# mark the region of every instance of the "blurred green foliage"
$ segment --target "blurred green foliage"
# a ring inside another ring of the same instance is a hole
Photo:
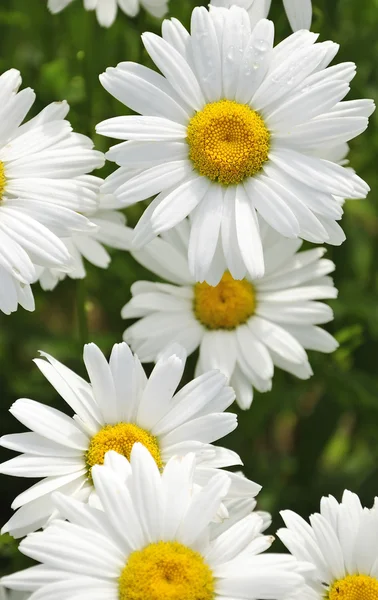
[[[331,493],[339,498],[344,488],[353,489],[369,506],[378,489],[378,378],[377,371],[378,337],[377,293],[378,231],[378,128],[375,114],[368,132],[353,142],[350,158],[352,165],[373,189],[367,201],[348,202],[343,223],[348,240],[341,248],[329,248],[328,255],[337,265],[335,279],[340,291],[339,300],[332,302],[336,320],[328,327],[340,342],[340,349],[331,356],[310,353],[315,375],[310,381],[301,382],[277,369],[272,393],[256,395],[252,409],[239,415],[239,428],[225,442],[243,457],[246,475],[263,485],[258,506],[274,514],[274,528],[280,525],[278,510],[289,507],[305,516],[318,509],[320,496]],[[108,30],[99,27],[93,13],[84,12],[81,0],[76,1],[58,16],[51,16],[46,9],[47,0],[2,0],[0,11],[0,72],[13,67],[21,71],[24,85],[34,88],[37,94],[33,115],[52,101],[66,98],[71,105],[70,120],[77,131],[93,136],[99,149],[107,150],[108,140],[95,136],[94,127],[97,122],[125,111],[124,107],[104,91],[98,81],[98,75],[107,67],[124,60],[132,60],[150,64],[139,35],[145,30],[160,31],[160,23],[142,12],[133,21],[120,13],[114,26]],[[68,279],[52,293],[44,293],[35,285],[36,311],[30,314],[21,309],[11,316],[0,315],[0,434],[22,430],[7,410],[18,397],[29,397],[65,410],[63,403],[32,362],[39,349],[45,350],[83,375],[82,349],[77,316],[78,298],[85,297],[90,339],[108,353],[113,343],[119,341],[125,326],[120,317],[120,309],[130,296],[130,285],[137,279],[153,277],[124,252],[114,252],[112,264],[106,272],[88,265],[88,278],[79,284]],[[378,0],[315,0],[313,30],[321,32],[320,39],[331,39],[341,44],[338,61],[356,61],[358,71],[350,97],[378,97]],[[31,482],[3,476],[1,480],[1,524],[9,518],[11,500]],[[1,573],[10,572],[26,564],[9,537],[4,535],[0,540]],[[171,14],[189,25],[191,9],[197,4],[206,4],[193,0],[171,0]],[[272,14],[276,24],[278,41],[290,33],[280,0],[274,0]],[[135,224],[141,208],[133,208],[127,212],[129,223]],[[186,378],[191,379],[195,357],[190,357]],[[1,450],[1,460],[11,457],[12,453]],[[108,164],[103,171],[104,176],[114,168]]]

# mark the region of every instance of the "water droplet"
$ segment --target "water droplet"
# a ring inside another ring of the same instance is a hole
[[[263,39],[257,39],[259,40],[255,40],[254,45],[255,48],[260,51],[265,53],[268,49],[269,48],[269,44]]]
[[[234,60],[235,52],[235,48],[234,46],[230,46],[227,51],[226,54],[226,56],[228,60],[232,61]]]

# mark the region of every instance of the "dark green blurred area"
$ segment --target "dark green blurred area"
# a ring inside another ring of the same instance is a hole
[[[274,513],[274,529],[280,525],[278,510],[289,507],[305,516],[318,509],[320,496],[331,493],[339,499],[343,489],[348,488],[360,494],[362,501],[370,506],[378,489],[378,383],[377,362],[378,348],[377,273],[378,251],[378,128],[375,114],[368,132],[353,142],[350,157],[352,165],[373,189],[367,200],[347,203],[343,223],[347,236],[347,242],[340,248],[329,248],[328,255],[337,265],[335,280],[340,291],[339,300],[332,302],[336,319],[328,328],[340,341],[340,349],[331,356],[309,353],[315,374],[311,380],[303,382],[277,370],[272,393],[256,395],[251,411],[239,415],[239,428],[224,443],[240,453],[245,464],[244,474],[263,485],[258,507]],[[35,89],[37,96],[33,115],[50,102],[66,98],[71,105],[70,119],[76,131],[93,136],[95,123],[125,111],[124,107],[106,93],[98,82],[98,75],[108,66],[127,60],[149,63],[140,41],[140,34],[145,30],[160,31],[160,23],[142,12],[134,21],[120,13],[114,26],[107,30],[98,27],[94,14],[83,11],[82,0],[77,0],[58,16],[51,16],[46,9],[47,0],[2,0],[0,11],[0,73],[12,67],[21,70],[24,85]],[[30,314],[21,309],[11,316],[0,315],[0,434],[22,431],[21,427],[7,411],[16,398],[27,397],[66,410],[64,404],[31,361],[41,348],[83,375],[82,342],[77,319],[77,306],[84,294],[90,338],[108,354],[113,343],[120,341],[125,324],[120,317],[120,309],[130,297],[129,287],[135,280],[153,277],[125,253],[114,252],[112,264],[106,272],[88,265],[88,277],[80,284],[67,279],[53,293],[44,293],[35,285],[36,311]],[[359,67],[350,98],[369,97],[378,100],[378,0],[315,0],[313,30],[321,32],[321,40],[331,39],[341,44],[337,61],[355,61]],[[2,525],[9,517],[11,500],[33,481],[1,476],[0,519]],[[1,573],[10,572],[27,564],[7,535],[0,539]],[[206,3],[193,0],[171,0],[171,12],[188,26],[192,7]],[[278,41],[290,33],[280,0],[274,0],[271,16],[275,19]],[[138,207],[128,211],[129,223],[134,224],[142,210]],[[95,136],[96,147],[105,151],[109,145],[109,140]],[[186,375],[187,381],[192,377],[195,357],[190,358]],[[14,455],[1,449],[1,461]],[[107,164],[103,175],[110,173],[114,166]]]

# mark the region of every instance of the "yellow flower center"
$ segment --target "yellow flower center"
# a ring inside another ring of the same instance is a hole
[[[177,542],[165,542],[161,541],[149,545],[142,550],[133,552],[129,557],[128,561],[119,579],[119,600],[214,600],[214,578],[209,567],[199,553]]]
[[[201,175],[225,185],[240,183],[244,178],[253,176],[261,169],[263,164],[268,158],[270,135],[261,116],[249,107],[230,100],[222,100],[217,102],[207,104],[201,111],[197,112],[188,125],[187,138],[190,149],[190,157],[196,169]]]
[[[89,476],[91,475],[91,469],[95,464],[103,465],[106,452],[113,450],[129,459],[133,445],[137,442],[141,443],[147,448],[157,464],[160,470],[163,466],[157,438],[153,436],[147,431],[132,423],[127,423],[121,422],[115,425],[106,425],[96,434],[92,438],[85,457]]]
[[[233,329],[244,323],[254,314],[256,306],[256,299],[254,287],[248,280],[234,280],[229,272],[225,272],[220,282],[217,286],[213,287],[206,283],[197,283],[194,288],[194,312],[196,317],[203,325],[209,329]]]
[[[331,600],[378,600],[378,579],[365,575],[349,575],[344,578],[337,581],[330,588],[328,599]]]
[[[5,188],[6,181],[4,164],[0,161],[0,199],[1,201]]]

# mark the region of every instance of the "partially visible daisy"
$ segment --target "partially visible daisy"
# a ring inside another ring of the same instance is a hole
[[[92,177],[86,174],[104,164],[104,155],[94,150],[92,141],[85,136],[73,133],[69,122],[65,120],[69,107],[66,102],[54,103],[48,106],[35,117],[25,123],[21,124],[34,102],[35,94],[29,87],[18,92],[21,81],[20,73],[13,68],[0,76],[0,275],[0,308],[8,313],[16,309],[18,301],[31,311],[33,307],[29,285],[36,279],[38,268],[52,268],[68,272],[72,267],[70,254],[61,239],[70,237],[75,233],[89,233],[97,228],[82,213],[96,209],[98,198],[98,184],[93,186]]]
[[[64,493],[89,500],[93,492],[92,467],[103,462],[106,451],[113,449],[129,458],[134,442],[141,442],[149,449],[160,469],[171,456],[194,452],[198,458],[196,481],[201,486],[221,467],[241,464],[240,458],[235,452],[212,444],[235,429],[237,425],[236,414],[224,412],[234,401],[235,393],[227,384],[226,377],[217,371],[209,371],[187,384],[175,394],[183,374],[186,360],[185,350],[176,344],[162,354],[148,380],[137,357],[133,356],[126,343],[114,345],[109,363],[96,345],[90,344],[84,347],[84,360],[91,383],[85,381],[49,355],[42,353],[44,359],[35,360],[38,367],[75,413],[72,418],[53,408],[28,399],[18,399],[9,411],[32,432],[2,436],[0,445],[23,454],[0,465],[0,473],[21,477],[45,478],[18,496],[11,506],[18,511],[2,529],[18,538],[46,524],[53,512],[52,491],[59,489]],[[229,473],[232,481],[229,497],[234,498],[257,495],[260,486],[236,474]]]
[[[189,222],[185,221],[181,225],[151,242],[143,249],[133,253],[136,260],[169,283],[137,282],[131,288],[133,298],[122,309],[122,318],[140,318],[137,322],[126,329],[124,339],[128,341],[143,363],[155,360],[167,343],[177,340],[190,353],[199,347],[198,373],[216,367],[226,374],[236,392],[237,401],[242,408],[249,408],[253,398],[253,386],[262,393],[271,389],[275,365],[303,379],[310,378],[312,372],[305,349],[332,352],[338,345],[335,338],[318,326],[334,319],[331,308],[318,300],[337,297],[337,291],[329,275],[334,269],[334,263],[324,258],[324,247],[298,253],[302,241],[284,238],[265,225],[260,226],[267,272],[263,278],[235,280],[227,270],[222,253],[217,254],[217,274],[213,288],[208,283],[197,283],[191,274],[187,259],[190,230]]]
[[[294,32],[301,29],[310,29],[312,18],[312,0],[283,0],[284,7],[288,17],[291,26]],[[215,6],[228,8],[234,5],[241,7],[247,10],[250,18],[252,29],[259,20],[268,16],[271,4],[271,0],[211,0],[211,5]]]
[[[160,18],[164,16],[168,10],[168,4],[169,0],[83,0],[85,11],[95,10],[97,19],[100,25],[104,27],[110,27],[115,21],[119,7],[128,17],[135,17],[139,12],[140,8],[143,8],[155,17]],[[48,8],[54,14],[58,13],[74,1],[72,0],[48,0]]]
[[[340,244],[345,237],[337,221],[341,219],[342,210],[335,197],[364,198],[369,188],[355,173],[325,158],[329,149],[356,137],[367,127],[368,117],[374,109],[373,101],[340,102],[350,90],[349,85],[355,74],[355,64],[349,63],[328,67],[338,51],[338,45],[331,42],[315,43],[317,35],[305,30],[295,33],[273,48],[274,25],[263,18],[252,31],[246,10],[233,5],[230,9],[196,7],[192,14],[190,35],[176,19],[163,22],[162,37],[146,32],[142,38],[147,51],[162,75],[140,65],[124,61],[99,77],[106,90],[140,115],[122,116],[109,119],[97,125],[97,133],[125,141],[109,149],[107,157],[121,167],[104,182],[102,191],[116,196],[123,207],[156,196],[144,213],[135,229],[133,243],[135,248],[142,247],[159,234],[169,230],[189,215],[194,219],[189,246],[191,274],[197,278],[198,271],[208,283],[215,278],[217,249],[222,247],[227,268],[235,279],[263,277],[265,266],[257,213],[280,234],[293,239],[300,238],[316,243]]]
[[[230,482],[226,474],[218,473],[198,493],[193,489],[195,466],[194,456],[190,454],[182,458],[171,458],[161,474],[149,451],[137,443],[131,453],[131,461],[115,471],[108,466],[108,462],[121,458],[108,452],[104,466],[93,467],[93,479],[104,513],[57,492],[54,496],[56,506],[67,521],[54,521],[42,532],[32,534],[20,543],[20,551],[42,564],[1,579],[7,587],[34,591],[31,600],[53,598],[57,600],[75,599],[142,600],[221,600],[285,599],[303,583],[302,571],[308,567],[289,555],[261,554],[271,545],[273,538],[261,535],[259,521],[253,514],[239,521],[219,535],[213,528],[212,521],[228,491]]]
[[[109,266],[111,258],[104,246],[124,250],[128,250],[130,246],[130,236],[126,225],[126,217],[119,211],[113,209],[117,207],[112,201],[112,197],[105,197],[100,195],[98,208],[85,214],[98,229],[93,232],[75,234],[68,238],[62,240],[71,256],[74,267],[68,274],[57,269],[43,269],[38,278],[44,290],[51,290],[55,288],[59,281],[63,280],[67,275],[73,279],[83,279],[86,275],[84,259],[96,266],[104,269]],[[101,179],[92,177],[94,187],[99,187]]]
[[[293,555],[299,560],[304,560],[313,564],[313,569],[306,579],[307,585],[301,592],[290,598],[310,600],[374,600],[378,597],[378,546],[377,542],[378,522],[378,501],[376,497],[374,507],[370,509],[363,507],[357,495],[345,490],[341,504],[332,496],[322,498],[319,512],[310,516],[310,525],[296,513],[286,510],[281,513],[287,528],[278,531],[278,536]]]

